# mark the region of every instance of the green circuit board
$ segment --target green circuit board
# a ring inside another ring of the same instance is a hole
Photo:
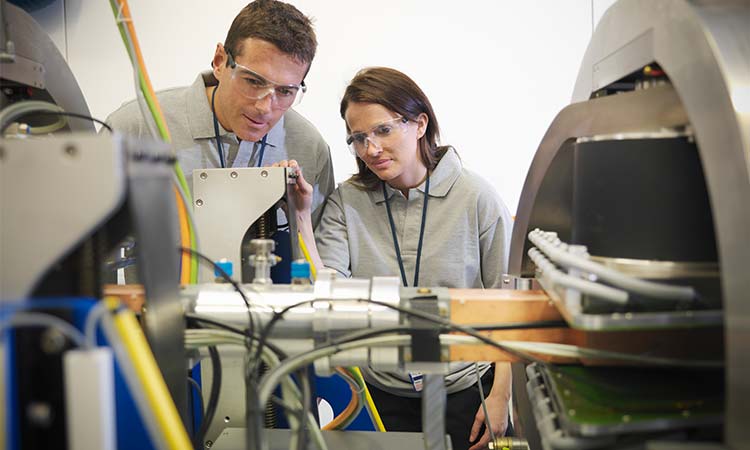
[[[611,367],[547,366],[542,372],[563,427],[578,434],[604,434],[627,430],[648,430],[683,427],[691,424],[719,423],[724,409],[724,374],[722,370],[666,369]]]

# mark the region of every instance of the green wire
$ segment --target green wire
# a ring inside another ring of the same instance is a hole
[[[118,21],[117,25],[122,40],[128,51],[128,56],[138,73],[139,87],[143,95],[149,110],[151,113],[160,135],[163,140],[169,143],[171,142],[171,137],[163,117],[159,112],[154,99],[150,92],[142,69],[138,64],[135,54],[131,54],[128,44],[129,41],[126,27]],[[192,208],[192,197],[183,172],[178,162],[175,162],[174,168],[178,181],[184,192],[188,203],[185,207]],[[197,283],[198,279],[198,258],[190,257],[190,283]],[[188,225],[190,246],[193,251],[197,248],[197,240],[195,234],[195,225],[188,216]],[[110,4],[115,20],[118,20],[118,8],[115,0],[110,0]]]
[[[345,368],[352,378],[357,382],[361,389],[365,390],[366,386],[363,376],[362,378],[357,371],[353,370],[355,366],[350,366]],[[372,424],[376,431],[378,430],[377,422],[371,410],[365,394],[363,392],[362,398],[363,404],[363,408],[366,410]]]

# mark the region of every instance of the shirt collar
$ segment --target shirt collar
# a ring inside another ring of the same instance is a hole
[[[188,88],[187,101],[188,122],[193,139],[213,139],[215,135],[213,124],[213,115],[209,99],[206,94],[206,87],[217,86],[218,81],[210,70],[200,73],[192,85]],[[282,116],[278,123],[269,131],[266,144],[275,147],[283,140],[284,115]],[[237,139],[235,134],[224,129],[219,122],[219,132],[220,136],[228,136],[232,138]]]
[[[460,175],[462,167],[461,159],[453,147],[450,146],[430,175],[430,186],[429,197],[445,197],[458,179]],[[384,202],[384,200],[381,187],[369,192],[371,199],[375,204]],[[389,199],[394,195],[402,195],[398,190],[393,188],[386,183],[386,192]],[[425,192],[426,180],[415,189],[423,193]]]

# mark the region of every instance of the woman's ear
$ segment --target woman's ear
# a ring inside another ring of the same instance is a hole
[[[416,117],[415,121],[417,124],[417,139],[421,139],[425,135],[427,127],[429,120],[428,116],[423,112]]]

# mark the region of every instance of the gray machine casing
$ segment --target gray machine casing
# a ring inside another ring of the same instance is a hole
[[[750,113],[747,109],[750,81],[750,3],[741,0],[716,2],[677,0],[622,0],[612,6],[601,20],[592,38],[582,63],[571,104],[559,113],[544,136],[532,162],[522,192],[513,233],[510,260],[510,275],[529,276],[534,272],[528,257],[527,233],[536,228],[565,232],[571,229],[572,207],[569,189],[572,182],[571,143],[582,137],[656,131],[689,125],[694,131],[713,214],[723,296],[726,374],[726,397],[724,444],[731,449],[744,448],[750,440],[750,428],[746,425],[750,412],[750,303],[747,299],[750,283],[746,268],[750,257],[750,241],[746,238],[750,225]],[[654,62],[659,64],[671,81],[669,85],[593,99],[595,92]]]

